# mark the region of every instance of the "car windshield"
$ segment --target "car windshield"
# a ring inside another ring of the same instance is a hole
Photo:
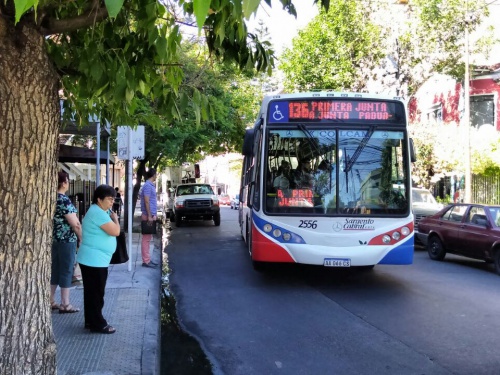
[[[437,204],[437,202],[434,197],[429,191],[423,190],[417,190],[413,189],[412,192],[412,199],[414,203],[436,204]]]
[[[498,227],[500,227],[500,207],[488,207],[489,210],[492,218],[493,218],[493,224]]]
[[[182,185],[178,187],[177,191],[177,195],[180,196],[184,195],[201,194],[214,194],[212,189],[210,185]]]

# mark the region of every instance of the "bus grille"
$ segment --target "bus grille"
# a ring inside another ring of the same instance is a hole
[[[210,199],[206,199],[204,200],[186,200],[184,204],[185,207],[188,208],[207,208],[211,207],[211,201]]]

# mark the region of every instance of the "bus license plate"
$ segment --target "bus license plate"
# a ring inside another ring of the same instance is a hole
[[[351,260],[348,258],[325,258],[324,261],[324,266],[329,267],[350,267],[351,265]]]

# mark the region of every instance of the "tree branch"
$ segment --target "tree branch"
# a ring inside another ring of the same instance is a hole
[[[103,20],[109,16],[106,7],[98,8],[94,1],[92,6],[88,11],[81,15],[73,18],[57,20],[50,18],[46,18],[42,21],[40,30],[43,35],[49,35],[73,31],[91,26]]]

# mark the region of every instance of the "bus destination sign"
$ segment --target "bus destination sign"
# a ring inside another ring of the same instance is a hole
[[[275,101],[270,103],[268,122],[273,123],[294,122],[321,121],[358,122],[365,122],[404,123],[404,109],[401,103],[385,101],[362,100],[350,99],[301,99],[303,100]]]

